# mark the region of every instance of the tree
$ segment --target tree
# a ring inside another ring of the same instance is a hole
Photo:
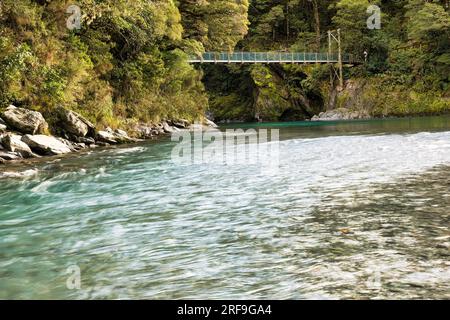
[[[232,51],[238,42],[247,34],[248,28],[248,0],[186,0],[181,0],[179,6],[183,19],[183,24],[185,28],[185,37],[200,42],[206,50],[215,51],[221,50]]]
[[[448,71],[450,68],[450,54],[449,50],[450,44],[450,14],[446,12],[443,6],[433,3],[420,3],[415,0],[408,3],[406,17],[409,17],[407,27],[409,40],[416,44],[420,43],[422,54],[415,57],[415,64],[423,65],[422,72],[428,71],[437,74],[439,80],[444,87],[448,87],[450,82],[450,75]]]

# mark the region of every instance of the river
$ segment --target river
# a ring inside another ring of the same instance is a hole
[[[170,160],[174,144],[169,139],[107,149],[0,168],[0,275],[0,299],[191,299],[363,299],[450,298],[450,117],[318,123],[244,124],[227,127],[280,129],[279,166],[276,174],[260,171],[256,165],[224,165],[212,163],[177,165]],[[73,286],[79,278],[81,287]]]

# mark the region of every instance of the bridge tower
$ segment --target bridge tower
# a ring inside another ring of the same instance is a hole
[[[331,65],[330,76],[330,83],[333,88],[335,76],[338,78],[340,87],[343,88],[344,83],[343,74],[342,50],[341,45],[341,29],[335,30],[328,30],[328,51],[329,61],[334,59],[331,59],[332,53],[332,49],[333,41],[337,43],[338,49],[338,58],[337,71],[335,65],[328,63]]]

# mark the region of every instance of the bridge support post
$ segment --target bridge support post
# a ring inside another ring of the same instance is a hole
[[[340,86],[343,90],[344,83],[343,78],[343,67],[342,60],[341,41],[341,36],[340,29],[337,29],[338,41],[338,56],[339,72],[339,76]]]
[[[328,63],[330,67],[330,87],[333,88],[334,84],[333,71],[333,67],[330,63],[332,52],[332,44],[331,40],[332,40],[331,36],[331,32],[329,29],[328,34]]]
[[[328,41],[329,45],[328,50],[328,59],[331,60],[332,52],[332,39],[333,39],[337,42],[338,48],[338,71],[337,75],[339,79],[339,84],[342,89],[344,85],[343,72],[342,50],[341,43],[341,30],[337,28],[336,33],[337,36],[333,35],[334,31],[328,31]],[[333,88],[334,83],[333,76],[333,66],[330,71],[331,72],[330,77],[330,83]]]

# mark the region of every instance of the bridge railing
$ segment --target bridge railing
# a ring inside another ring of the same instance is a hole
[[[189,60],[201,62],[205,61],[212,62],[257,62],[261,63],[265,62],[269,63],[274,62],[338,62],[338,54],[336,53],[328,54],[327,52],[323,53],[307,52],[302,53],[286,52],[231,52],[233,53],[225,52],[206,52],[199,56],[191,56]],[[341,57],[344,63],[351,63],[355,61],[352,55],[345,54]]]

